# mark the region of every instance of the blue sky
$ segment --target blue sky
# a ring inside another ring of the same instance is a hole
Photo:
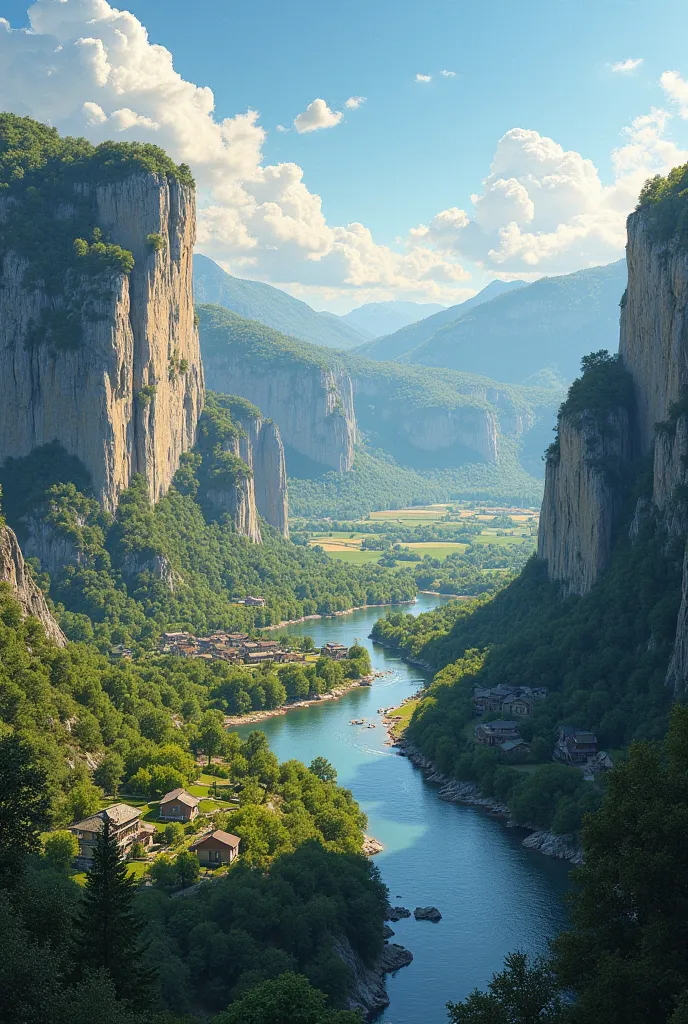
[[[399,297],[450,301],[463,297],[494,276],[531,276],[563,272],[620,256],[618,217],[645,171],[664,170],[688,146],[688,94],[683,97],[683,78],[660,85],[661,75],[672,70],[688,78],[688,4],[672,0],[598,0],[468,3],[461,0],[350,0],[343,2],[252,0],[130,0],[120,5],[147,29],[150,42],[166,47],[182,80],[213,89],[215,122],[255,109],[267,134],[241,143],[259,149],[262,168],[296,163],[302,170],[303,227],[293,207],[277,229],[265,223],[266,203],[286,210],[295,180],[249,190],[250,203],[220,194],[218,160],[198,154],[201,205],[213,207],[202,248],[237,274],[270,280],[318,305],[342,310],[370,298]],[[180,158],[188,156],[189,142],[175,139],[172,125],[157,126],[168,92],[161,74],[159,102],[125,90],[121,105],[141,115],[136,124],[123,126],[110,116],[118,109],[114,94],[78,74],[72,109],[59,107],[39,89],[28,101],[2,72],[3,61],[23,59],[18,32],[0,50],[0,105],[100,138],[102,133],[159,140]],[[65,62],[84,36],[102,37],[108,53],[109,7],[103,0],[39,0],[39,36],[50,37],[59,14],[68,11],[74,23],[67,33],[56,32]],[[556,157],[535,139],[513,137],[478,221],[470,197],[481,190],[500,139],[517,127],[535,133],[580,156],[573,175],[580,204],[571,203],[570,188],[559,207],[549,193],[561,174]],[[624,165],[635,160],[618,195],[601,194],[620,177],[611,154],[629,141],[620,132],[654,107],[665,112],[661,125],[637,130]],[[299,134],[292,123],[318,97],[343,116],[334,126]],[[4,0],[0,13],[15,30],[27,25],[26,3]],[[523,150],[534,147],[547,182],[530,186],[534,170],[523,162]],[[77,125],[81,102],[96,104],[104,116],[94,124]],[[243,155],[224,182],[251,177],[251,158]],[[561,222],[586,241],[574,244],[555,236]],[[580,180],[588,177],[587,159],[599,173],[582,199]],[[613,65],[628,59],[643,60],[634,70],[613,71]],[[343,107],[350,96],[367,97],[357,110]],[[344,231],[351,222],[364,226],[369,237]],[[250,219],[237,228],[237,208],[243,215],[252,203]],[[313,194],[322,197],[321,221],[317,221]],[[403,265],[394,264],[394,254],[405,254]],[[423,224],[426,234],[408,235]],[[458,212],[433,223],[446,210]],[[499,182],[515,182],[516,193]]]

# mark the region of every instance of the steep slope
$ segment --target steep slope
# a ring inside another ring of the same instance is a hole
[[[336,353],[291,339],[216,307],[199,307],[201,343],[209,384],[218,391],[239,393],[257,404],[278,424],[287,449],[287,466],[291,477],[318,478],[327,467],[347,475],[352,468],[355,443],[375,454],[367,459],[365,474],[372,472],[374,459],[387,459],[387,466],[378,465],[380,479],[385,478],[384,493],[394,486],[389,474],[394,464],[425,473],[465,467],[490,467],[488,490],[503,474],[506,494],[537,493],[537,482],[518,466],[518,454],[528,461],[529,473],[540,468],[541,434],[549,431],[562,395],[557,391],[501,385],[487,378],[445,370],[434,370],[366,360],[355,353]],[[404,491],[418,485],[415,494],[423,493],[424,482],[417,476],[415,486],[408,473],[403,482]],[[481,468],[476,474],[474,492],[485,493],[486,478]],[[441,486],[443,495],[453,489],[448,477]]]
[[[44,595],[32,578],[26,565],[14,532],[4,524],[0,515],[0,583],[9,584],[12,596],[19,604],[24,615],[36,617],[43,626],[47,637],[59,646],[64,646],[67,640],[47,607]]]
[[[383,360],[396,360],[432,337],[438,329],[455,321],[472,309],[489,301],[502,294],[524,286],[525,282],[519,281],[507,282],[493,281],[470,299],[448,308],[443,309],[416,322],[409,322],[409,325],[360,347],[357,351],[368,358]]]
[[[194,187],[187,168],[175,166],[161,150],[151,146],[106,143],[94,148],[80,140],[60,139],[55,131],[28,119],[0,115],[0,150],[4,188],[0,202],[3,233],[0,243],[0,319],[6,327],[0,357],[3,402],[0,406],[0,460],[28,455],[33,449],[57,440],[87,468],[102,506],[114,512],[120,493],[137,473],[145,475],[153,501],[166,493],[183,452],[192,446],[203,397],[203,375],[193,309],[191,278],[195,223]]]
[[[199,304],[212,304],[222,306],[247,319],[256,320],[282,333],[328,347],[345,349],[357,346],[370,337],[366,332],[362,333],[339,317],[318,313],[305,303],[272,286],[263,283],[233,277],[206,256],[197,253],[194,257],[194,289],[195,301]]]
[[[342,321],[370,337],[376,338],[393,333],[408,325],[419,321],[446,309],[443,305],[436,303],[423,303],[408,301],[393,300],[389,301],[365,303],[341,317]]]
[[[248,321],[218,306],[199,306],[199,314],[204,358],[209,384],[214,390],[228,394],[237,394],[258,406],[264,414],[277,423],[284,443],[309,460],[340,472],[347,472],[352,466],[356,429],[351,379],[337,356],[333,358],[327,350],[306,346],[253,321]],[[304,359],[300,353],[304,346],[312,358]]]
[[[565,381],[575,378],[581,358],[591,350],[614,349],[617,343],[620,300],[626,284],[626,263],[622,260],[608,266],[589,269],[565,276],[542,279],[530,285],[500,296],[478,307],[436,331],[431,337],[403,355],[400,361],[429,366],[443,366],[475,373],[496,374],[508,382],[525,382],[544,369],[552,369]]]

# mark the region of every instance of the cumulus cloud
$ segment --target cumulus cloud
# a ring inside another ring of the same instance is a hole
[[[643,57],[634,59],[629,58],[612,64],[611,67],[612,72],[619,73],[628,73],[632,72],[642,65],[644,61]]]
[[[307,133],[335,126],[343,119],[343,112],[331,110],[324,99],[317,98],[308,105],[305,111],[296,116],[293,123],[298,133]]]
[[[350,96],[345,102],[344,106],[348,109],[357,109],[361,106],[366,103],[366,97],[362,96]]]
[[[441,76],[448,78],[452,78],[456,77],[456,72],[450,70],[444,69],[440,72]]]
[[[432,79],[432,75],[423,74],[421,73],[416,73],[415,79],[417,82],[426,83],[430,82]]]
[[[678,107],[679,115],[684,119],[688,119],[688,83],[677,71],[668,71],[661,74],[660,83],[668,99]]]
[[[175,69],[171,52],[151,41],[143,24],[133,15],[101,0],[37,0],[29,9],[30,30],[13,30],[7,20],[0,18],[0,108],[52,123],[64,134],[84,135],[95,143],[110,138],[153,142],[165,148],[176,161],[190,163],[198,184],[198,247],[235,273],[270,281],[295,291],[306,288],[328,294],[362,293],[368,298],[434,298],[446,302],[468,289],[457,285],[468,277],[455,256],[446,257],[421,243],[399,252],[377,244],[364,225],[333,226],[327,223],[319,196],[308,190],[301,168],[292,162],[266,166],[262,154],[265,134],[255,110],[224,118],[216,117],[212,89],[186,81]],[[297,119],[297,131],[311,131],[338,123],[343,115],[318,98]],[[346,105],[349,110],[363,102],[363,97],[351,97]]]
[[[625,242],[625,221],[645,180],[686,160],[688,155],[666,136],[669,114],[662,110],[656,110],[635,120],[623,133],[622,143],[613,153],[614,182],[604,185],[594,164],[576,151],[565,151],[557,142],[532,130],[512,129],[500,139],[481,192],[472,196],[473,213],[454,207],[440,212],[428,223],[410,231],[410,244],[427,246],[438,252],[471,260],[488,270],[513,274],[521,272],[558,273],[612,261],[622,255]]]

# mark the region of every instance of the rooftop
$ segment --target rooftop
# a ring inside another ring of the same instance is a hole
[[[140,809],[133,807],[124,803],[117,803],[81,821],[74,823],[71,827],[83,830],[96,832],[102,830],[103,822],[106,816],[114,825],[121,825],[137,819],[140,815]]]
[[[183,788],[179,788],[165,794],[160,801],[161,805],[174,800],[192,807],[198,806],[200,800],[190,794]]]
[[[212,838],[219,842],[232,847],[238,847],[240,843],[240,838],[236,836],[219,829],[206,833],[198,838],[190,847],[191,851],[207,840]]]

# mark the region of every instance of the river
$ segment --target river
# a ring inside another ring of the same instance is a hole
[[[317,646],[329,640],[351,645],[357,638],[370,649],[374,669],[387,673],[369,688],[356,688],[337,701],[313,705],[238,731],[245,736],[253,727],[262,729],[280,760],[296,758],[306,763],[323,754],[336,767],[339,782],[350,789],[369,819],[368,832],[382,842],[385,851],[374,858],[389,889],[391,902],[409,907],[436,905],[444,916],[438,924],[407,919],[393,924],[395,939],[414,953],[413,963],[387,979],[391,1005],[378,1021],[392,1024],[447,1024],[445,1002],[460,1000],[476,987],[484,987],[510,950],[545,952],[547,941],[566,924],[562,898],[568,886],[568,865],[522,848],[523,831],[509,828],[480,810],[438,800],[436,787],[425,783],[422,774],[387,745],[378,708],[394,706],[419,687],[425,675],[366,638],[383,609],[370,608],[334,618],[320,619],[285,627],[285,632],[312,635]],[[442,599],[420,594],[416,604],[408,608],[415,614],[436,606]],[[350,725],[354,718],[376,723],[376,729]]]

